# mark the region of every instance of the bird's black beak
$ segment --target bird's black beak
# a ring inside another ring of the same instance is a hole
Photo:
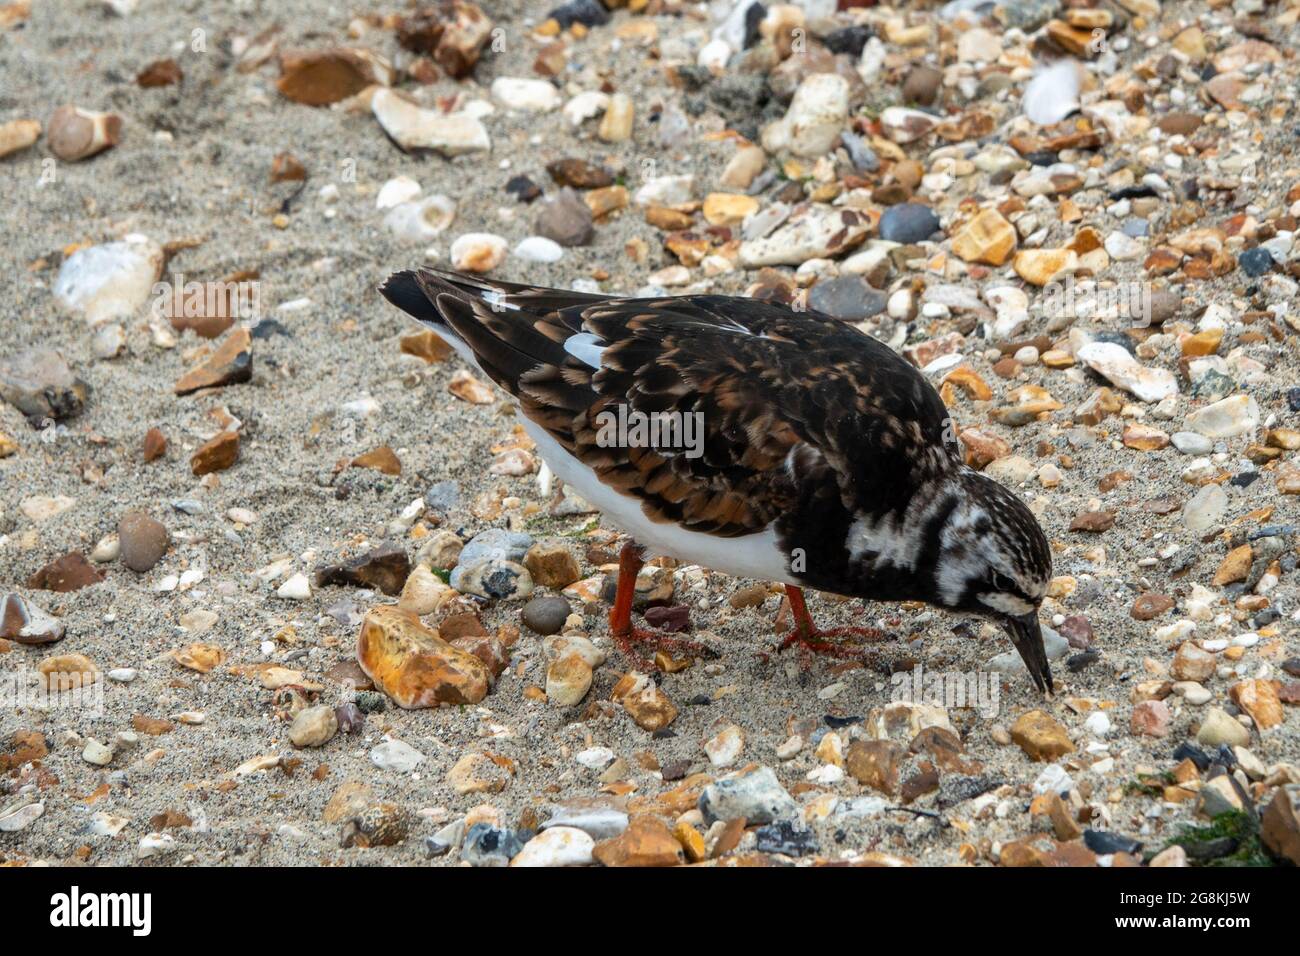
[[[1031,676],[1039,690],[1046,695],[1051,696],[1053,688],[1053,681],[1046,653],[1041,627],[1036,611],[1022,616],[1005,616],[1003,622],[1013,643],[1023,660]]]

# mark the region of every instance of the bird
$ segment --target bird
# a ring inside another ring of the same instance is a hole
[[[782,649],[795,643],[812,652],[845,656],[837,637],[871,628],[818,630],[806,607],[804,588],[872,602],[924,602],[943,610],[981,617],[1002,625],[1041,694],[1051,695],[1053,683],[1038,616],[1053,572],[1050,545],[1032,511],[1013,491],[965,464],[954,421],[937,391],[913,365],[885,344],[832,315],[769,300],[705,294],[635,298],[551,289],[427,267],[393,273],[378,289],[389,302],[446,340],[469,364],[512,396],[519,421],[552,472],[633,539],[622,549],[610,627],[618,646],[635,659],[639,648],[699,650],[692,642],[633,626],[631,615],[636,575],[648,555],[666,555],[723,573],[784,584],[794,622]]]

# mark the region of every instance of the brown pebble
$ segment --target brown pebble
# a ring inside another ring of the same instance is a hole
[[[196,477],[228,469],[236,462],[239,456],[240,444],[238,432],[225,431],[200,447],[192,456],[190,462],[192,472]]]
[[[44,566],[29,578],[27,584],[29,588],[65,593],[71,592],[103,581],[106,575],[89,562],[82,552],[70,552]]]
[[[155,88],[176,85],[183,79],[183,73],[178,63],[173,58],[166,58],[149,63],[136,77],[137,85],[143,88]]]
[[[159,428],[153,427],[145,434],[142,444],[142,457],[146,463],[154,461],[165,454],[168,446],[167,438]]]
[[[1167,595],[1156,593],[1144,593],[1136,599],[1131,609],[1130,613],[1133,618],[1140,621],[1149,621],[1163,614],[1174,606],[1174,600]]]
[[[120,545],[120,559],[125,566],[138,573],[143,573],[152,569],[164,555],[170,543],[169,533],[163,524],[142,511],[131,511],[122,516],[118,525],[118,534]]]

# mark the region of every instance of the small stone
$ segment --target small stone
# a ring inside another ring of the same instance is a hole
[[[508,767],[508,761],[504,758],[495,759],[486,754],[475,751],[471,751],[460,758],[448,773],[447,782],[455,792],[462,795],[476,793],[498,793],[506,789],[511,779],[511,773]]]
[[[1130,611],[1131,616],[1136,620],[1149,621],[1163,614],[1174,607],[1174,600],[1167,595],[1148,592],[1139,596],[1135,601]]]
[[[810,309],[845,321],[858,322],[879,314],[886,308],[886,296],[870,286],[865,279],[857,275],[847,275],[816,282],[808,295],[808,305]]]
[[[1013,270],[1023,279],[1033,285],[1041,287],[1046,286],[1060,276],[1074,272],[1078,266],[1078,256],[1072,249],[1024,249],[1016,253],[1012,261]]]
[[[1215,656],[1203,650],[1192,642],[1188,641],[1180,645],[1171,666],[1171,673],[1176,680],[1183,681],[1202,682],[1214,674],[1217,666]]]
[[[585,697],[591,686],[593,675],[592,666],[578,654],[567,654],[549,664],[546,673],[546,683],[545,690],[548,700],[557,706],[566,707],[576,706]]]
[[[78,162],[114,146],[120,141],[122,118],[117,114],[92,111],[69,105],[65,105],[58,108],[52,115],[47,125],[47,142],[54,155],[65,162]]]
[[[1076,357],[1117,386],[1124,389],[1145,402],[1154,403],[1178,393],[1177,383],[1172,373],[1164,369],[1143,367],[1123,346],[1110,342],[1094,341],[1077,350]]]
[[[75,416],[81,412],[89,395],[89,386],[75,375],[59,353],[47,348],[37,348],[0,360],[0,396],[34,422],[58,421]]]
[[[456,269],[476,273],[484,273],[489,272],[501,265],[508,253],[509,246],[505,238],[489,233],[468,233],[459,237],[453,242],[450,252],[452,264]]]
[[[397,39],[403,48],[413,52],[431,55],[434,61],[454,79],[462,78],[470,73],[492,36],[493,22],[478,5],[467,0],[451,0],[448,2],[419,7],[409,14],[401,16],[396,27]]]
[[[554,240],[541,236],[529,236],[519,242],[512,252],[516,257],[527,262],[550,264],[558,262],[564,257],[563,248]]]
[[[224,431],[198,448],[191,457],[190,462],[191,471],[196,477],[226,470],[233,466],[239,458],[240,446],[239,433],[234,431]]]
[[[906,244],[914,244],[925,240],[941,228],[940,221],[930,207],[915,203],[901,203],[887,208],[882,215],[878,227],[880,237],[885,240]]]
[[[59,693],[86,687],[97,682],[100,677],[99,668],[86,656],[79,654],[67,654],[43,659],[36,668],[41,676],[43,687],[48,691]]]
[[[402,708],[411,709],[435,706],[440,703],[478,703],[486,696],[490,685],[490,674],[479,659],[452,646],[440,638],[437,632],[427,627],[413,614],[395,607],[374,607],[367,613],[359,634],[356,654],[359,665],[369,678]]]
[[[1221,744],[1245,747],[1250,743],[1250,732],[1231,716],[1218,707],[1209,707],[1201,721],[1196,739],[1199,744],[1209,747],[1217,747]]]
[[[147,463],[152,462],[165,455],[168,443],[164,434],[160,429],[153,427],[146,432],[141,447],[141,457]]]
[[[1212,439],[1231,438],[1246,435],[1253,435],[1261,419],[1260,410],[1253,396],[1238,394],[1206,406],[1188,415],[1186,421],[1187,429]]]
[[[1280,725],[1284,717],[1282,705],[1274,681],[1255,679],[1241,681],[1230,687],[1230,695],[1234,703],[1254,721],[1257,728],[1262,731]]]
[[[1245,544],[1231,550],[1225,557],[1219,566],[1212,580],[1212,584],[1217,587],[1245,580],[1253,563],[1253,553],[1250,544]]]
[[[28,579],[27,587],[39,590],[46,590],[61,593],[70,593],[101,582],[107,577],[103,572],[94,567],[81,552],[71,552],[45,565]]]
[[[404,548],[393,542],[384,542],[371,550],[342,564],[322,567],[314,573],[313,582],[316,587],[335,585],[373,588],[387,595],[394,596],[401,594],[411,572],[411,565]]]
[[[65,631],[63,623],[17,593],[9,592],[0,603],[0,638],[27,645],[37,645],[53,643],[63,638]]]
[[[555,590],[561,590],[579,579],[581,572],[576,559],[567,546],[561,543],[539,543],[532,546],[524,556],[523,563],[531,575],[535,584]]]
[[[395,204],[386,214],[383,221],[384,227],[400,241],[412,244],[428,244],[443,233],[455,220],[457,209],[455,202],[443,194],[435,194]]]
[[[461,852],[461,860],[475,867],[508,867],[511,860],[522,852],[523,844],[515,832],[484,823],[476,823],[466,831]]]
[[[467,369],[460,369],[454,373],[448,386],[448,390],[456,397],[471,404],[485,405],[493,403],[495,399],[491,388],[476,378]]]
[[[449,158],[472,153],[490,151],[491,143],[487,130],[479,119],[465,112],[444,113],[440,110],[424,109],[393,90],[380,89],[375,91],[371,101],[371,110],[387,135],[402,148],[408,150],[433,150]]]
[[[1039,761],[1053,761],[1062,756],[1075,750],[1064,727],[1051,716],[1040,710],[1033,710],[1022,715],[1013,725],[1010,731],[1012,739],[1031,759]]]
[[[537,634],[545,636],[558,633],[563,627],[571,611],[568,601],[559,596],[539,596],[531,599],[521,610],[521,619],[526,626]]]
[[[1274,264],[1274,260],[1268,249],[1261,247],[1255,247],[1241,253],[1238,259],[1238,264],[1247,275],[1253,278],[1257,278],[1264,275],[1270,271]]]
[[[699,809],[708,823],[741,819],[752,825],[760,825],[794,817],[798,812],[798,805],[777,779],[771,768],[761,766],[735,776],[716,781],[705,788],[699,799]]]
[[[658,866],[676,866],[684,862],[683,849],[666,825],[654,816],[645,815],[632,818],[627,829],[618,836],[595,845],[592,854],[595,860],[605,866],[653,867]]]
[[[624,93],[614,93],[610,98],[598,130],[598,137],[606,143],[624,142],[632,138],[635,108],[631,97]]]
[[[809,76],[801,82],[784,117],[765,127],[762,132],[762,146],[770,154],[786,152],[802,157],[817,158],[829,153],[835,146],[848,117],[850,88],[848,81],[835,73],[817,73]]]
[[[1160,738],[1168,736],[1172,715],[1167,704],[1160,700],[1145,700],[1135,705],[1132,712],[1130,728],[1134,734]]]
[[[952,240],[952,251],[964,261],[983,263],[994,266],[1004,265],[1017,247],[1017,234],[1014,227],[995,208],[982,211],[962,227]]]
[[[251,337],[249,330],[241,326],[232,330],[208,359],[181,377],[173,387],[176,395],[187,395],[202,389],[220,387],[250,381],[252,376],[252,360]]]
[[[910,68],[902,87],[902,97],[905,102],[928,107],[934,103],[941,85],[943,76],[939,70],[923,65],[917,65]]]
[[[733,724],[725,727],[714,736],[704,743],[704,749],[712,765],[720,768],[731,766],[739,758],[744,746],[744,734],[739,726]]]
[[[308,600],[312,594],[309,580],[304,573],[295,573],[288,578],[275,592],[278,598],[297,601]]]
[[[0,158],[30,147],[38,140],[41,132],[41,125],[39,121],[27,119],[16,119],[0,124]]]
[[[522,851],[511,860],[510,867],[553,867],[590,865],[594,861],[593,852],[596,843],[589,834],[575,827],[557,825],[545,829],[526,843]]]
[[[371,803],[345,822],[340,835],[340,845],[344,848],[365,848],[394,846],[402,842],[408,837],[412,820],[411,815],[399,806],[391,803]]]
[[[1185,505],[1182,512],[1182,518],[1185,528],[1197,534],[1203,534],[1218,525],[1226,511],[1228,503],[1226,492],[1218,484],[1209,484],[1200,489]]]
[[[738,225],[759,209],[758,200],[751,196],[728,193],[711,193],[705,198],[702,210],[705,220],[712,225],[717,226]]]
[[[297,50],[284,52],[280,58],[281,74],[276,85],[280,93],[288,99],[304,105],[321,106],[336,103],[356,95],[372,85],[390,86],[393,78],[391,65],[363,48],[339,48],[309,51]]]
[[[288,731],[289,740],[296,748],[320,747],[329,742],[338,732],[339,726],[334,709],[328,706],[321,705],[306,708],[295,717]]]
[[[170,544],[170,539],[166,526],[142,511],[131,511],[122,516],[117,529],[120,557],[125,566],[138,573],[150,571],[161,559]]]
[[[1073,518],[1069,526],[1071,531],[1079,531],[1093,533],[1103,533],[1115,525],[1115,514],[1104,511],[1095,512],[1084,512],[1077,515]]]
[[[846,769],[853,778],[863,785],[892,796],[898,793],[900,768],[903,751],[897,743],[889,740],[855,740],[850,744],[846,757]]]
[[[538,212],[534,222],[534,229],[537,234],[565,247],[576,247],[590,244],[594,236],[593,215],[591,209],[573,189],[565,187],[538,204]]]
[[[906,145],[921,139],[930,133],[939,123],[938,118],[927,112],[895,106],[891,106],[882,111],[879,118],[880,124],[885,136],[894,143]]]
[[[497,77],[491,84],[490,92],[493,99],[507,109],[541,113],[558,109],[562,103],[561,94],[554,84],[546,80],[540,79],[509,77]]]
[[[1300,865],[1300,786],[1292,784],[1277,787],[1272,798],[1265,807],[1261,815],[1260,837],[1265,846],[1276,855],[1294,865]]]
[[[409,745],[399,740],[388,739],[370,750],[369,757],[373,765],[382,770],[389,770],[399,773],[407,773],[414,770],[426,759],[425,755]]]
[[[677,716],[678,710],[658,686],[647,676],[634,672],[629,672],[620,679],[611,692],[611,700],[620,703],[638,726],[647,731],[654,732],[668,726]]]

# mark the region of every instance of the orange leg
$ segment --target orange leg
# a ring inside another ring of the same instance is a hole
[[[710,649],[697,642],[681,639],[660,631],[636,627],[632,624],[631,617],[637,575],[644,564],[641,546],[629,541],[620,552],[618,579],[615,601],[609,617],[612,635],[625,655],[642,668],[651,666],[636,645],[651,645],[654,649],[701,657],[716,657]]]
[[[784,650],[795,645],[808,652],[847,659],[859,659],[867,653],[863,648],[830,642],[822,639],[829,637],[854,636],[867,641],[889,640],[890,635],[876,628],[858,627],[841,627],[822,630],[815,626],[808,611],[801,588],[786,585],[786,590],[794,622],[792,628],[779,649]]]

